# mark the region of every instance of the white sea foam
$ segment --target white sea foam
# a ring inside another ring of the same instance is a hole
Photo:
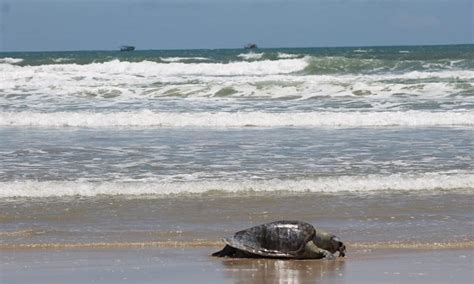
[[[434,109],[447,112],[456,111],[455,109],[468,109],[472,107],[472,97],[464,97],[452,104],[450,95],[462,91],[454,84],[435,80],[421,84],[416,82],[412,84],[375,82],[365,77],[344,79],[333,76],[320,76],[304,77],[280,75],[267,76],[225,77],[200,78],[195,81],[191,78],[145,78],[120,74],[114,76],[107,74],[67,76],[45,73],[37,74],[33,73],[28,77],[25,73],[19,72],[18,80],[3,81],[0,75],[0,83],[4,95],[16,95],[15,99],[4,100],[4,104],[11,104],[14,110],[20,104],[28,105],[37,112],[54,110],[62,104],[72,105],[91,103],[98,107],[104,106],[108,108],[116,102],[128,102],[144,108],[148,100],[155,100],[160,97],[168,99],[186,100],[185,103],[194,101],[200,106],[205,99],[209,106],[226,100],[230,105],[245,98],[291,99],[300,105],[318,104],[324,101],[318,98],[338,97],[347,102],[358,100],[367,103],[369,111],[388,111],[405,110],[415,101],[434,100],[441,103],[438,109],[434,104]],[[350,104],[341,104],[340,110],[353,109]],[[395,94],[404,94],[410,92],[405,96],[391,96]],[[469,92],[469,88],[467,83],[465,92]],[[153,83],[158,81],[161,85],[157,86]],[[205,107],[196,111],[206,111]]]
[[[238,57],[242,58],[246,60],[256,60],[262,58],[262,55],[263,57],[264,53],[258,53],[251,52],[247,53],[243,53],[238,55]]]
[[[90,112],[62,112],[46,113],[24,112],[6,112],[0,113],[0,126],[28,126],[51,127],[245,127],[249,126],[262,127],[390,127],[395,126],[412,127],[455,126],[474,127],[474,112],[455,112],[445,113],[421,111],[391,112],[324,112],[290,113],[246,112],[209,112],[187,113],[165,112],[154,112],[147,110],[135,112],[94,113]]]
[[[187,61],[191,60],[198,61],[204,61],[209,60],[209,58],[203,57],[160,57],[160,60],[166,62],[174,62]]]
[[[257,181],[205,181],[183,182],[166,182],[154,181],[120,182],[54,181],[37,182],[39,181],[1,182],[0,198],[19,197],[42,197],[65,196],[130,195],[160,195],[197,193],[198,194],[216,190],[229,193],[262,192],[330,192],[335,193],[354,192],[371,193],[388,190],[407,191],[461,190],[473,193],[474,187],[474,174],[450,174],[433,173],[417,175],[404,175],[398,174],[386,176],[379,176],[373,175],[361,176],[322,177],[317,179],[295,180],[282,180],[278,179]]]
[[[201,60],[207,60],[203,57],[184,57],[162,58],[171,63],[161,63],[149,61],[133,62],[114,60],[102,63],[94,63],[82,65],[73,63],[69,64],[55,64],[35,66],[21,66],[9,64],[0,64],[0,71],[3,75],[2,80],[7,81],[27,78],[34,81],[35,77],[49,77],[56,79],[67,79],[73,76],[84,76],[97,77],[112,80],[119,75],[139,76],[143,78],[152,78],[156,80],[157,76],[189,76],[194,75],[200,78],[208,76],[245,76],[264,76],[284,74],[288,75],[303,70],[315,59],[310,57],[298,58],[291,58],[292,54],[279,54],[282,58],[278,60],[263,60],[247,62],[212,63],[204,62],[188,63],[178,62],[186,59]],[[455,70],[427,71],[413,71],[401,73],[369,74],[348,74],[314,75],[306,74],[305,78],[312,80],[343,80],[349,82],[354,81],[369,81],[411,79],[449,79],[453,78],[460,79],[474,79],[474,71],[470,70]],[[19,58],[0,58],[0,63],[18,63],[24,60]],[[248,53],[241,56],[261,56],[263,54]],[[60,62],[70,60],[67,58],[58,58],[53,61]],[[296,74],[300,76],[305,74]]]
[[[51,60],[54,62],[59,63],[71,61],[76,60],[73,58],[55,58]]]
[[[79,73],[84,75],[105,74],[112,76],[121,74],[147,76],[148,77],[182,75],[216,76],[256,75],[286,74],[302,70],[307,66],[307,61],[303,59],[272,60],[264,60],[256,62],[207,63],[181,63],[177,62],[171,63],[159,63],[150,61],[134,62],[130,62],[115,60],[102,63],[93,63],[85,65],[71,64],[59,64],[35,66],[0,66],[0,71],[6,74],[11,72],[12,77],[20,72],[26,74],[41,74],[46,73],[59,75],[64,74],[70,75]]]
[[[301,55],[295,54],[291,54],[279,52],[278,54],[278,58],[283,59],[296,58],[300,56]]]
[[[20,58],[14,58],[6,57],[4,58],[0,58],[0,64],[3,63],[10,64],[14,64],[19,63],[25,60]]]
[[[303,100],[324,97],[332,97],[364,100],[371,109],[378,111],[404,109],[408,102],[429,100],[439,102],[439,109],[446,111],[472,105],[472,91],[474,87],[474,70],[446,70],[430,72],[420,71],[384,74],[350,74],[308,75],[304,71],[308,64],[308,58],[222,63],[194,63],[123,62],[116,60],[108,62],[82,65],[72,64],[56,64],[36,66],[21,66],[9,64],[0,64],[0,99],[11,97],[3,102],[8,107],[15,108],[20,105],[30,106],[38,110],[53,110],[62,104],[73,105],[82,104],[86,100],[98,107],[103,106],[109,107],[114,102],[142,102],[160,97],[194,99],[198,101],[203,99],[216,100],[250,98],[262,98]],[[382,99],[385,103],[377,103]],[[455,101],[452,96],[457,96]]]

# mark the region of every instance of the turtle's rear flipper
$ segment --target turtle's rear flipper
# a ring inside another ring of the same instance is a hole
[[[212,254],[212,256],[219,257],[224,257],[228,256],[230,257],[235,255],[236,253],[236,249],[228,245],[226,245],[223,249]]]

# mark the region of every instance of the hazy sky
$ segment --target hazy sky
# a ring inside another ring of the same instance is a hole
[[[254,42],[263,47],[308,47],[331,46],[396,45],[474,43],[474,0],[285,0],[109,0],[0,0],[0,51],[79,50],[113,50],[124,44],[130,44],[142,49],[238,48],[249,42]]]

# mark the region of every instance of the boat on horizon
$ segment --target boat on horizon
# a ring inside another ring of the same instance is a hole
[[[258,48],[256,44],[254,43],[249,43],[243,47],[246,49],[256,49]]]
[[[133,46],[125,45],[120,47],[120,51],[134,51],[135,49],[135,47]]]

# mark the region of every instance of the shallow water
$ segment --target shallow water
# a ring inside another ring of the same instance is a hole
[[[198,129],[194,128],[164,129],[96,129],[0,128],[2,164],[0,180],[3,187],[0,196],[43,196],[117,194],[158,194],[196,192],[215,190],[226,192],[253,191],[350,191],[444,189],[471,188],[474,180],[473,169],[474,142],[472,128],[359,128],[341,129],[319,128],[294,128]]]

